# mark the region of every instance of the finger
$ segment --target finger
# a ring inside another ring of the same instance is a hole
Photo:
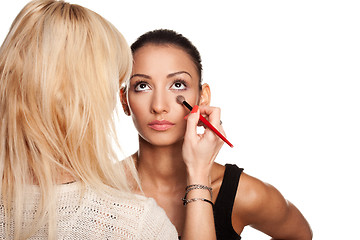
[[[220,121],[221,123],[220,116],[220,112],[221,112],[220,108],[212,107],[208,106],[204,106],[200,108],[200,114],[210,122],[216,129],[220,130],[220,125],[221,127]]]
[[[207,114],[208,118],[208,120],[225,138],[226,136],[223,127],[222,127],[220,118],[221,112],[220,108],[213,107],[207,106],[205,106],[201,108],[201,110],[202,114],[206,116]],[[205,132],[203,133],[206,135],[212,135],[210,129],[206,128]]]
[[[221,124],[219,127],[220,128],[217,128],[220,133],[226,138],[227,138],[226,134]]]
[[[220,124],[221,120],[220,121],[221,110],[220,108],[207,106],[202,106],[200,109],[200,114],[201,114],[206,118],[207,118],[209,122],[213,125],[217,127],[221,125]]]

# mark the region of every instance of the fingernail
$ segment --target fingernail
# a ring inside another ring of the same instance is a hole
[[[195,105],[192,110],[191,113],[196,113],[197,112],[199,107],[197,106],[199,105]]]

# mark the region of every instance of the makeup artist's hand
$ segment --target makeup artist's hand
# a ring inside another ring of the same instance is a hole
[[[188,182],[210,184],[210,174],[213,163],[224,142],[213,132],[209,129],[206,128],[203,134],[197,134],[197,127],[199,123],[199,119],[200,113],[204,117],[220,132],[225,136],[224,131],[220,123],[220,109],[218,108],[207,106],[194,106],[193,110],[187,119],[187,125],[182,152],[184,161],[187,167],[188,175]]]
[[[204,134],[198,134],[197,130],[200,114],[201,113],[203,117],[208,118],[208,121],[223,134],[223,130],[220,124],[220,109],[212,107],[206,106],[198,108],[198,106],[194,106],[192,112],[187,119],[187,126],[184,138],[183,148],[182,150],[183,158],[187,168],[187,185],[198,184],[211,187],[211,182],[210,175],[212,166],[217,155],[223,144],[222,140],[209,129],[205,129]],[[187,193],[186,199],[199,199],[186,205],[186,219],[183,231],[183,240],[194,239],[216,240],[215,226],[213,214],[212,196],[211,191],[200,189],[195,189]],[[200,199],[205,199],[209,202],[204,201],[200,201]]]

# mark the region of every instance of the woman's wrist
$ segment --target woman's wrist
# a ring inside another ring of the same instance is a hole
[[[184,206],[185,206],[189,203],[191,203],[197,201],[203,201],[209,203],[213,206],[212,197],[213,197],[212,188],[212,187],[200,184],[190,184],[192,185],[188,185],[185,190],[185,196],[182,198]]]
[[[195,184],[199,184],[207,186],[210,186],[211,184],[211,182],[210,171],[200,171],[194,172],[188,171],[187,178],[187,183],[188,185]]]

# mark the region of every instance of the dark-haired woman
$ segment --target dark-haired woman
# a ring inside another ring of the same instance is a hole
[[[270,236],[274,239],[290,239],[307,240],[312,239],[312,233],[309,225],[299,210],[282,196],[276,188],[249,175],[235,165],[229,164],[223,166],[214,162],[222,143],[209,129],[205,129],[204,134],[194,134],[199,118],[199,113],[208,118],[211,123],[224,134],[220,119],[220,109],[209,106],[211,94],[209,84],[202,84],[202,68],[200,54],[190,41],[182,35],[170,30],[154,30],[143,35],[131,46],[134,59],[134,64],[131,78],[121,90],[123,108],[126,114],[131,116],[139,135],[139,149],[133,156],[141,180],[142,190],[146,196],[154,198],[160,206],[164,209],[180,235],[184,227],[187,208],[192,207],[213,207],[214,220],[217,239],[239,239],[244,227],[249,225]],[[178,95],[182,95],[194,108],[191,113],[175,100]],[[208,219],[208,215],[203,217],[204,221]],[[184,188],[187,192],[184,198]]]

